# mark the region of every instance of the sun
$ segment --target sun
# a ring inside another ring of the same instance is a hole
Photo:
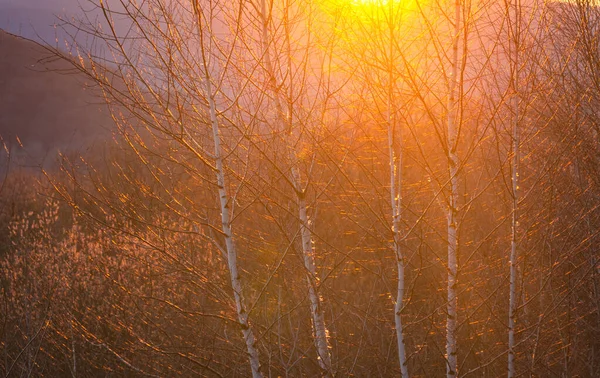
[[[380,18],[390,14],[401,13],[412,10],[416,7],[416,0],[325,0],[323,1],[328,2],[335,8],[345,10],[345,14],[351,18],[353,17],[366,18],[374,18],[372,17]]]
[[[360,43],[367,41],[376,35],[386,38],[392,33],[396,35],[392,38],[410,39],[419,25],[419,10],[421,5],[431,0],[320,0],[319,7],[338,35],[346,41]]]
[[[415,19],[414,14],[419,7],[419,1],[426,2],[430,0],[332,0],[341,4],[345,4],[346,14],[350,19],[359,20],[364,23],[377,25],[383,23],[395,23],[397,24],[404,23],[410,19]]]
[[[378,8],[380,9],[389,7],[390,5],[395,7],[407,2],[409,0],[323,0],[322,3],[329,3],[329,5],[334,5],[338,7],[342,7],[361,8],[371,8],[375,9]]]
[[[389,5],[390,2],[400,2],[396,0],[351,0],[352,4],[355,6],[377,6],[381,7]]]

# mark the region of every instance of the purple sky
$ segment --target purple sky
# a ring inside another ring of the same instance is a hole
[[[65,15],[73,12],[79,13],[77,0],[0,0],[0,28],[12,33],[33,39],[38,39],[36,34],[39,34],[43,39],[54,38],[54,31],[55,15]]]
[[[64,41],[65,35],[60,29],[54,26],[61,21],[56,16],[68,19],[75,17],[80,17],[83,13],[82,8],[89,10],[94,9],[94,6],[90,4],[88,0],[0,0],[0,28],[13,34],[19,35],[26,38],[57,45],[61,48],[65,47]],[[85,43],[84,36],[78,36],[78,43]],[[115,2],[115,0],[108,0],[109,4]]]

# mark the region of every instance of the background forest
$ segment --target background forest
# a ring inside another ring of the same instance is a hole
[[[531,0],[280,0],[124,0],[84,2],[89,17],[65,22],[66,47],[45,49],[68,66],[61,74],[75,74],[106,108],[101,119],[109,133],[80,152],[60,152],[56,164],[44,164],[41,171],[14,167],[13,149],[6,145],[0,216],[0,365],[3,376],[185,376],[230,377],[461,376],[600,377],[600,71],[600,9],[592,1],[546,2]]]

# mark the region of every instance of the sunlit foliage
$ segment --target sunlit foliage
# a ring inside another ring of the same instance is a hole
[[[113,112],[114,138],[80,156],[61,156],[61,171],[45,171],[43,179],[26,172],[8,174],[1,192],[3,248],[0,252],[2,373],[7,376],[249,376],[251,371],[244,331],[252,328],[263,376],[399,376],[395,315],[401,316],[409,375],[428,377],[447,375],[448,235],[450,226],[457,228],[457,326],[458,376],[505,376],[506,372],[512,214],[518,208],[515,355],[517,376],[600,376],[600,263],[598,251],[600,220],[599,97],[597,9],[589,4],[521,4],[523,19],[515,33],[504,3],[369,0],[215,2],[151,1],[146,3],[124,2],[125,8],[105,8],[106,15],[134,21],[128,35],[82,23],[80,30],[104,40],[111,62],[85,52],[71,64],[94,81]],[[317,347],[311,286],[324,317],[331,367],[324,368]],[[399,245],[405,270],[405,293],[399,313],[395,309]],[[243,283],[243,302],[235,296],[231,275],[231,239],[236,243],[237,278]],[[515,113],[521,138],[518,173],[514,171]],[[513,202],[512,174],[519,174],[519,206]],[[390,202],[400,204],[396,229]],[[512,100],[519,76],[517,114]],[[456,102],[449,101],[452,82],[456,83]],[[456,127],[456,139],[450,138],[449,118]],[[307,253],[314,259],[314,274],[306,262]],[[453,21],[455,5],[459,6],[457,30]],[[519,45],[517,64],[508,62]],[[224,208],[233,215],[223,221]]]

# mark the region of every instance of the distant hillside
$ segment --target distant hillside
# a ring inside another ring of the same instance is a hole
[[[97,91],[90,87],[82,74],[74,72],[69,63],[54,58],[51,53],[35,42],[11,34],[0,30],[0,135],[24,164],[38,164],[42,159],[53,160],[57,148],[64,151],[79,150],[86,147],[95,139],[105,137],[112,123],[108,111]],[[18,147],[17,137],[22,142],[23,148]]]

